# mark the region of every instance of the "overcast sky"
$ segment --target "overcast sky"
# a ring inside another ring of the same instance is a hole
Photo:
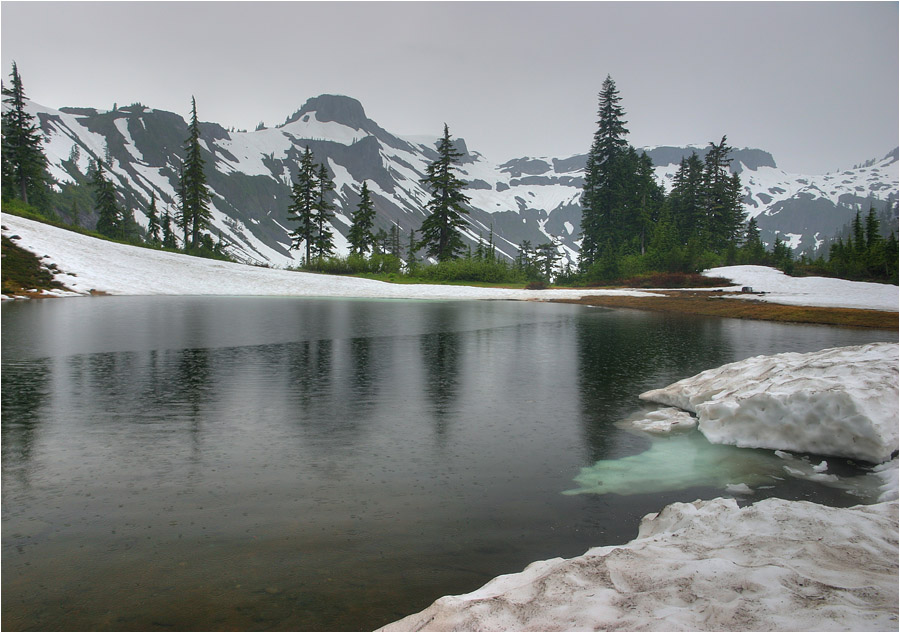
[[[496,161],[521,156],[566,156],[587,151],[596,125],[597,95],[607,74],[616,80],[634,146],[704,144],[727,134],[731,146],[768,149],[781,167],[791,172],[824,173],[883,155],[898,146],[898,2],[799,3],[409,2],[250,2],[1,2],[3,82],[16,60],[29,98],[48,107],[85,106],[104,109],[136,102],[188,116],[194,94],[201,119],[241,128],[280,124],[309,98],[325,93],[350,95],[362,102],[368,116],[392,133],[440,135],[445,121],[454,137],[464,137],[469,147]]]

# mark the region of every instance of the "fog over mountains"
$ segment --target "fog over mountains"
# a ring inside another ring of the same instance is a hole
[[[231,254],[243,261],[280,267],[297,265],[302,255],[290,249],[288,210],[291,184],[306,145],[310,147],[317,162],[326,164],[336,186],[335,243],[340,254],[348,252],[346,237],[363,181],[367,181],[377,213],[376,230],[398,224],[404,246],[412,229],[418,229],[426,215],[423,207],[430,196],[420,183],[427,166],[436,157],[435,144],[442,129],[426,137],[398,137],[368,118],[360,102],[346,96],[322,95],[309,100],[280,125],[248,132],[229,130],[214,122],[201,123],[207,178],[212,194],[213,233],[220,233]],[[178,175],[189,130],[183,116],[137,104],[108,111],[85,108],[51,109],[32,102],[27,107],[39,119],[51,173],[65,189],[67,183],[86,182],[90,160],[108,161],[112,180],[139,224],[147,227],[145,211],[155,191],[159,210],[175,212]],[[465,240],[473,245],[492,234],[497,250],[512,258],[525,239],[535,246],[553,240],[571,261],[577,261],[581,214],[580,200],[585,156],[515,158],[494,164],[458,138],[456,147],[464,154],[460,170],[472,203]],[[885,155],[831,174],[789,174],[778,168],[773,156],[761,149],[735,149],[731,168],[740,173],[745,192],[744,204],[749,216],[757,218],[764,242],[771,244],[777,232],[797,253],[823,243],[851,220],[859,204],[865,213],[870,205],[887,212],[896,228],[899,154],[896,148]],[[705,153],[704,144],[693,147],[643,147],[653,161],[659,181],[668,189],[683,156]],[[80,208],[81,224],[92,227],[96,219],[92,210]],[[585,138],[585,151],[592,140]]]

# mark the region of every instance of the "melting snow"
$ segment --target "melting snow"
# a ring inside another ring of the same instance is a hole
[[[874,343],[867,345],[832,349],[806,354],[792,353],[755,357],[706,371],[663,388],[640,394],[642,399],[677,407],[697,414],[700,431],[713,443],[749,447],[777,449],[845,457],[879,463],[888,460],[898,444],[898,345],[891,343]]]

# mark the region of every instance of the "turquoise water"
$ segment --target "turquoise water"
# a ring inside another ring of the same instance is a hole
[[[739,461],[739,478],[765,483],[751,500],[771,495],[849,506],[861,500],[843,489],[768,475],[771,452],[746,459],[740,449],[710,459],[701,437],[687,437],[659,445],[614,424],[646,406],[636,395],[712,367],[755,355],[897,339],[897,334],[521,302],[427,302],[270,298],[106,297],[2,304],[2,605],[4,629],[181,630],[368,630],[422,608],[441,595],[473,590],[497,574],[518,571],[534,559],[576,555],[593,546],[623,542],[635,537],[640,517],[669,503],[728,494],[715,463]],[[651,480],[682,469],[678,460],[697,453],[697,477],[658,487]],[[597,463],[616,472],[615,488],[597,487]],[[860,475],[853,463],[828,461],[836,473]]]

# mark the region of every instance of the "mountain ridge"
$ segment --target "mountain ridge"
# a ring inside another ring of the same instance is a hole
[[[361,102],[346,95],[312,96],[282,124],[249,132],[229,130],[215,122],[201,122],[201,138],[213,200],[213,233],[219,233],[239,260],[276,266],[297,266],[300,255],[290,249],[288,211],[290,188],[302,152],[308,144],[318,162],[325,163],[336,185],[335,243],[340,253],[348,252],[346,236],[362,182],[368,180],[377,214],[376,229],[399,225],[403,244],[425,217],[424,205],[429,196],[420,181],[429,162],[437,156],[434,144],[439,136],[395,136],[367,116]],[[106,159],[120,194],[140,225],[147,226],[145,211],[152,192],[164,207],[174,207],[178,172],[188,125],[181,115],[136,104],[107,111],[72,106],[54,110],[29,101],[29,110],[39,118],[51,173],[62,184],[85,181],[89,160]],[[562,255],[572,262],[577,260],[585,156],[525,156],[494,164],[469,147],[463,138],[454,139],[463,158],[459,167],[472,207],[463,239],[473,247],[491,234],[499,252],[513,258],[522,240],[536,244],[553,241]],[[874,204],[896,215],[898,149],[860,167],[824,175],[789,174],[778,168],[773,155],[761,149],[741,148],[732,153],[734,171],[740,173],[745,187],[744,209],[759,222],[764,242],[771,243],[777,233],[796,250],[811,248],[838,232],[852,217],[855,205]],[[705,147],[654,146],[643,148],[654,162],[657,179],[668,189],[681,158],[696,152],[702,157]],[[84,220],[93,221],[89,210]]]

